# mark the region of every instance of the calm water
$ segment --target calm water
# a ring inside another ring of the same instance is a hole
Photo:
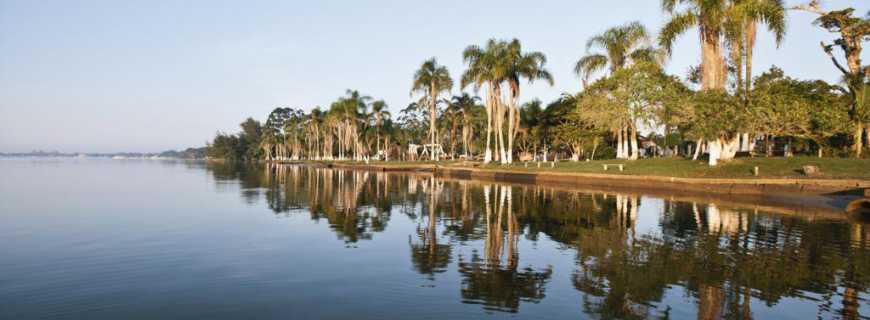
[[[849,221],[809,220],[710,203],[683,202],[646,196],[580,192],[533,186],[513,186],[411,175],[345,171],[288,166],[238,166],[177,162],[92,160],[6,160],[0,163],[0,319],[72,318],[83,319],[252,319],[327,318],[381,319],[398,318],[432,319],[529,318],[541,319],[596,318],[754,318],[758,319],[859,318],[870,316],[870,227]]]

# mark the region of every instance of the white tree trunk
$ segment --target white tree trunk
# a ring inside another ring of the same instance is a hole
[[[637,132],[636,128],[632,127],[630,129],[631,132],[630,137],[630,142],[631,154],[629,159],[632,160],[637,160],[639,155],[638,143],[637,138]]]
[[[736,135],[731,139],[725,139],[719,138],[719,153],[720,151],[719,159],[724,160],[728,160],[733,159],[737,152],[739,148],[740,140],[740,135]]]
[[[624,158],[625,156],[623,148],[623,137],[622,130],[620,129],[617,134],[617,158],[620,159]]]
[[[720,156],[721,148],[721,139],[714,139],[707,142],[707,148],[709,152],[709,157],[708,166],[715,166],[718,164],[718,160]]]
[[[754,152],[754,151],[756,147],[757,136],[753,135],[750,135],[749,137],[750,139],[748,143],[748,150],[745,150],[751,153]]]
[[[703,141],[703,139],[698,139],[695,146],[694,154],[692,159],[693,161],[697,160],[701,152]]]

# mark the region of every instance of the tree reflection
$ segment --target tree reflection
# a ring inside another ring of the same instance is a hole
[[[460,301],[482,305],[487,310],[519,313],[522,302],[542,302],[550,281],[568,281],[581,295],[577,308],[585,314],[601,318],[643,318],[668,317],[672,308],[686,309],[685,299],[667,299],[671,297],[689,297],[695,304],[688,306],[701,319],[750,319],[758,316],[753,308],[786,307],[795,301],[817,305],[817,317],[859,319],[867,298],[870,281],[870,227],[845,220],[810,220],[795,216],[770,214],[710,201],[655,199],[628,193],[562,190],[539,186],[515,186],[414,175],[280,165],[250,166],[207,164],[218,189],[237,183],[246,203],[262,201],[279,216],[309,213],[312,220],[325,221],[338,238],[349,243],[369,239],[386,229],[394,209],[418,223],[408,237],[412,270],[436,282],[436,275],[455,269],[461,278]],[[553,241],[575,255],[573,271],[559,276],[548,264],[521,260],[519,249],[523,242]]]
[[[542,270],[536,270],[530,266],[519,268],[519,253],[517,249],[519,234],[519,225],[512,207],[511,187],[484,185],[483,193],[486,222],[486,234],[483,258],[475,251],[468,262],[460,257],[458,268],[462,278],[461,294],[464,303],[479,303],[489,310],[517,312],[521,301],[532,302],[540,302],[545,296],[545,287],[552,274],[552,268],[548,267]]]
[[[417,231],[418,242],[409,241],[411,249],[411,255],[412,263],[416,270],[421,274],[428,275],[430,279],[434,279],[434,274],[444,272],[451,261],[451,246],[447,244],[438,244],[437,224],[438,202],[439,196],[443,188],[443,182],[436,181],[435,177],[430,177],[423,182],[425,189],[424,193],[428,194],[427,205],[424,211],[427,212],[427,226],[423,229],[418,224]]]

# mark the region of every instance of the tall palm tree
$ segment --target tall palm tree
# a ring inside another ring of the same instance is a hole
[[[672,50],[673,44],[679,35],[694,27],[698,27],[701,46],[701,89],[705,91],[724,91],[727,78],[727,70],[723,52],[723,40],[727,37],[726,32],[729,25],[729,16],[734,0],[662,0],[662,7],[664,11],[670,14],[670,20],[666,22],[659,36],[659,43],[669,54]],[[722,135],[708,142],[709,162],[711,166],[716,165],[718,159],[732,159],[739,146],[739,134]]]
[[[670,14],[670,19],[665,24],[659,35],[659,45],[670,54],[677,37],[694,27],[698,27],[701,44],[701,78],[702,90],[724,90],[726,81],[726,67],[723,55],[723,46],[722,42],[726,26],[731,0],[662,0],[662,7],[664,11]]]
[[[554,82],[552,75],[543,67],[546,62],[546,58],[543,53],[536,51],[523,53],[519,40],[513,39],[507,46],[507,52],[505,65],[507,82],[510,90],[509,94],[508,131],[508,140],[507,153],[503,163],[512,163],[513,147],[516,136],[519,129],[519,108],[518,104],[520,93],[520,82],[524,78],[531,83],[538,79],[543,80],[552,86]]]
[[[588,86],[590,78],[606,68],[612,73],[634,62],[641,61],[660,62],[664,59],[661,51],[649,45],[649,33],[641,23],[636,21],[610,28],[599,34],[594,36],[587,41],[586,46],[587,52],[595,47],[605,51],[601,53],[588,53],[577,61],[574,71],[582,80],[584,87]]]
[[[642,62],[648,62],[658,64],[663,64],[665,54],[659,49],[655,48],[649,44],[650,40],[649,33],[641,23],[635,21],[611,28],[589,39],[586,44],[587,51],[594,48],[600,48],[604,53],[590,53],[582,57],[575,65],[575,73],[581,77],[584,87],[588,87],[591,77],[606,69],[611,74],[635,63]],[[630,123],[623,123],[615,133],[617,142],[617,158],[624,158],[637,159],[638,154],[636,140],[629,137],[637,135],[635,125]]]
[[[414,76],[411,93],[422,92],[429,107],[429,138],[432,149],[431,156],[431,160],[438,160],[438,155],[435,148],[438,143],[436,123],[437,115],[437,104],[439,96],[444,92],[448,92],[452,89],[453,81],[450,77],[447,67],[438,65],[436,58],[431,58],[423,63]]]
[[[730,47],[730,56],[735,69],[736,91],[743,101],[744,105],[748,105],[751,91],[752,75],[752,61],[757,32],[758,23],[766,25],[775,38],[776,46],[780,45],[785,35],[786,21],[785,9],[781,0],[732,0],[728,13],[728,21],[726,29],[726,39]],[[742,133],[740,141],[740,151],[748,151],[751,147],[748,133]]]
[[[495,148],[499,150],[496,154],[498,156],[504,153],[501,130],[501,121],[503,106],[501,99],[501,84],[507,79],[507,70],[505,63],[507,52],[505,43],[491,38],[484,47],[473,45],[467,47],[463,52],[463,58],[467,66],[461,80],[461,87],[464,88],[473,83],[476,92],[483,85],[487,85],[487,93],[485,103],[487,118],[486,141],[484,156],[484,163],[490,163],[493,159],[491,137],[494,132],[497,139]]]
[[[756,41],[758,24],[764,24],[774,36],[777,47],[781,44],[786,32],[786,18],[785,9],[782,0],[732,0],[731,6],[728,13],[728,26],[726,30],[727,39],[731,47],[731,54],[735,63],[739,90],[748,95],[751,88],[753,51]]]

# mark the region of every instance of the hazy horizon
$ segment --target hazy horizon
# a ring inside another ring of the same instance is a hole
[[[470,44],[482,44],[489,38],[520,39],[525,50],[543,51],[549,60],[546,65],[557,81],[552,88],[540,82],[524,87],[522,102],[537,98],[547,103],[564,92],[577,92],[581,83],[573,73],[574,62],[584,53],[587,38],[609,27],[637,20],[655,34],[666,18],[658,0],[609,2],[551,1],[547,2],[495,1],[372,1],[348,3],[344,1],[292,2],[273,1],[235,2],[189,1],[76,1],[0,1],[0,124],[0,152],[9,153],[36,150],[91,153],[152,152],[203,146],[217,131],[236,132],[241,121],[250,116],[262,121],[274,107],[291,107],[309,110],[315,106],[326,107],[348,89],[356,89],[377,99],[385,99],[394,115],[414,99],[409,94],[412,74],[426,58],[436,57],[456,80],[464,69],[460,51]],[[752,68],[756,76],[775,64],[792,77],[838,82],[840,75],[819,47],[819,41],[830,42],[836,36],[810,24],[815,15],[789,10],[787,36],[778,50],[766,29],[761,29]],[[689,66],[700,63],[697,35],[694,30],[681,37],[667,66],[668,72],[683,78]],[[870,9],[868,1],[824,1],[824,9],[854,8],[862,15]],[[789,7],[807,1],[785,1]],[[866,49],[862,58],[870,59]]]

